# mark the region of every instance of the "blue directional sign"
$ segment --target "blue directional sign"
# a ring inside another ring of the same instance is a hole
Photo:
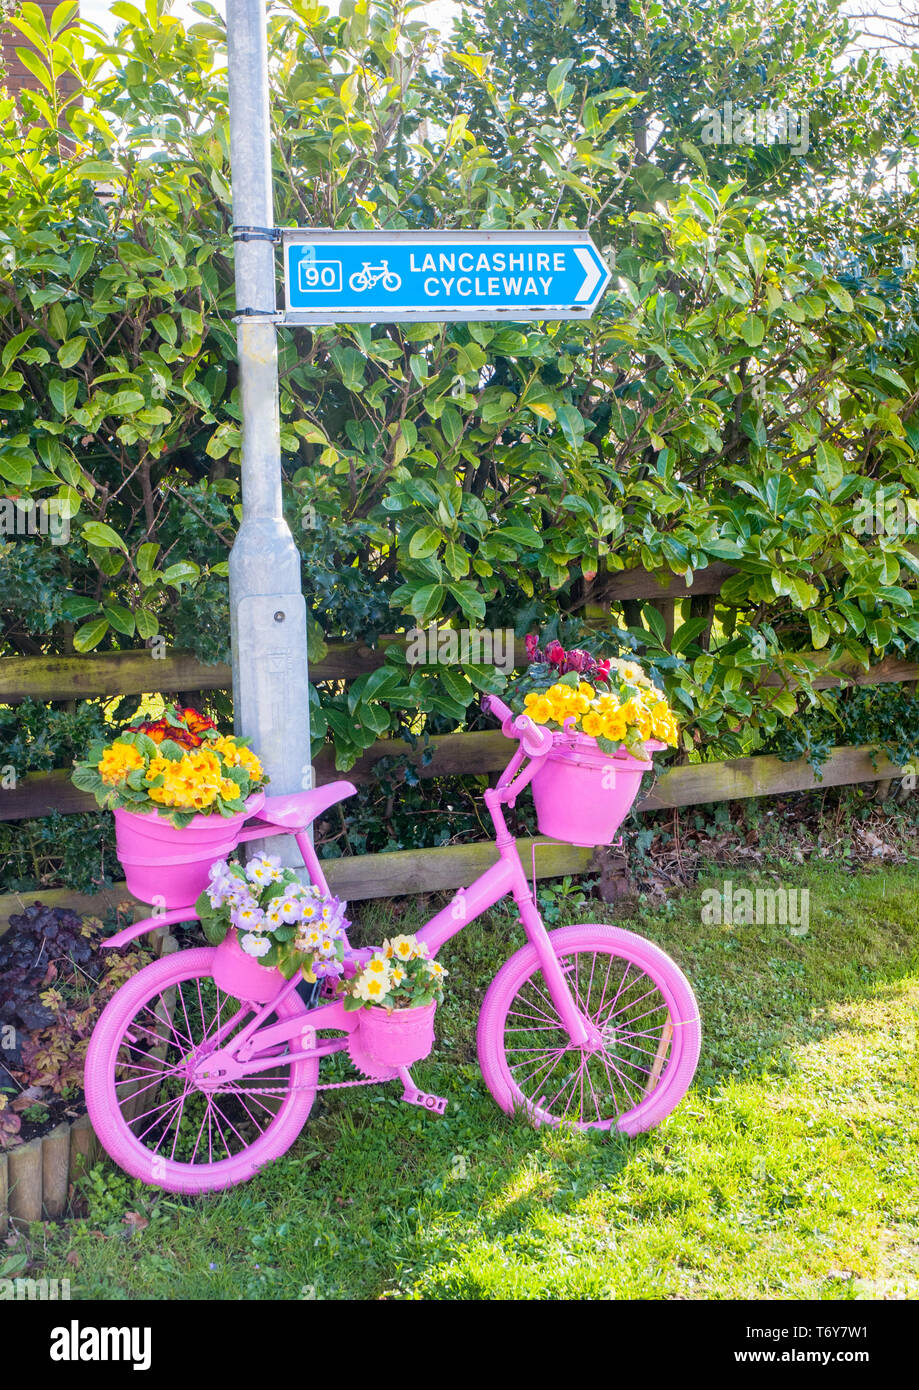
[[[282,232],[285,276],[287,322],[331,323],[511,319],[572,319],[589,317],[598,303],[611,275],[588,234],[568,231],[492,231],[378,232],[289,229]]]

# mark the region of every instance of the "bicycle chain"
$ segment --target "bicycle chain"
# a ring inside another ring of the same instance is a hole
[[[290,1092],[306,1090],[315,1091],[347,1088],[377,1084],[382,1084],[380,1079],[367,1077],[344,1081],[337,1083],[324,1083],[312,1085],[308,1083],[285,1087],[246,1087],[244,1094],[249,1095],[256,1094],[285,1095]],[[222,1094],[234,1094],[237,1092],[227,1091]]]

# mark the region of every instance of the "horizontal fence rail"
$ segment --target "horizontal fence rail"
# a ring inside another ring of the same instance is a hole
[[[12,657],[0,659],[0,704],[14,705],[28,699],[44,702],[194,690],[231,689],[231,669],[227,664],[206,665],[186,651],[174,650],[156,660],[147,649],[120,652],[67,656]],[[865,672],[853,659],[844,658],[832,663],[825,651],[804,651],[783,654],[783,670],[768,671],[758,683],[766,687],[794,686],[796,676],[816,671],[815,688],[828,688],[845,684],[866,685],[919,680],[919,662],[887,657]],[[376,649],[361,643],[330,643],[325,658],[309,663],[312,682],[333,680],[351,681],[384,665],[387,646],[406,646],[405,637],[383,637]],[[515,642],[515,666],[521,667],[526,661],[523,641]]]

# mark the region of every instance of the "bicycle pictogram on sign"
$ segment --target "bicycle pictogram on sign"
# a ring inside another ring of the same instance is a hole
[[[384,289],[390,293],[395,293],[401,287],[402,281],[400,276],[389,269],[389,262],[383,259],[377,267],[368,262],[364,262],[361,269],[350,276],[349,285],[354,292],[359,293],[372,289],[381,282]]]

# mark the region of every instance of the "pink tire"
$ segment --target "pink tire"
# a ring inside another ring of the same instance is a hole
[[[550,933],[550,940],[568,980],[574,998],[595,1036],[589,1048],[573,1047],[547,992],[535,948],[529,944],[514,954],[497,973],[483,1001],[476,1038],[483,1077],[499,1107],[509,1114],[522,1112],[535,1124],[617,1130],[630,1136],[654,1127],[679,1104],[691,1083],[698,1060],[701,1037],[698,1006],[689,983],[677,965],[657,946],[630,932],[603,924],[565,927]]]
[[[172,1192],[201,1193],[222,1189],[247,1180],[267,1163],[281,1156],[296,1140],[310,1112],[319,1073],[316,1059],[285,1064],[281,1048],[275,1067],[206,1093],[188,1082],[187,1058],[212,1044],[216,1029],[230,1018],[250,1016],[256,1006],[224,994],[212,979],[214,948],[196,948],[171,955],[140,970],[112,997],[96,1025],[86,1057],[85,1088],[88,1112],[96,1134],[109,1156],[130,1175]],[[296,992],[290,993],[267,1018],[266,1023],[308,1012]]]

